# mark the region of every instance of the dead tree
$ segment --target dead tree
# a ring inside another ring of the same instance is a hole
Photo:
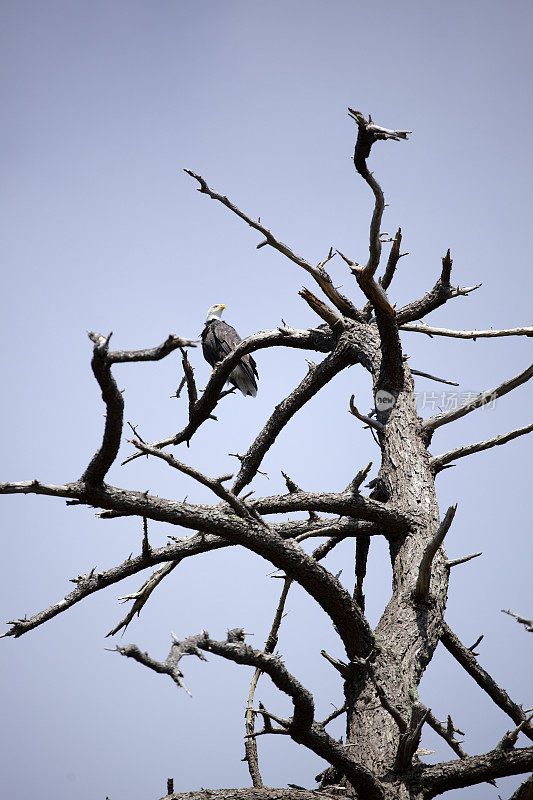
[[[504,330],[460,331],[433,327],[421,320],[442,305],[477,288],[452,286],[450,251],[442,258],[442,269],[431,291],[398,309],[386,295],[401,257],[401,230],[390,241],[381,231],[385,195],[366,164],[375,141],[407,139],[408,132],[381,128],[357,111],[349,110],[358,130],[353,160],[356,170],[376,198],[370,228],[368,261],[362,265],[342,253],[365,301],[362,307],[336,289],[325,267],[335,252],[316,266],[298,255],[268,229],[211,188],[202,176],[187,171],[199,183],[199,191],[225,206],[261,235],[258,247],[271,246],[304,270],[317,284],[327,301],[304,289],[299,294],[321,320],[317,327],[297,331],[285,325],[255,334],[242,341],[215,370],[201,395],[185,350],[195,342],[172,335],[160,346],[144,351],[111,351],[109,335],[89,334],[94,344],[92,367],[107,410],[103,441],[79,479],[65,485],[52,485],[38,480],[0,484],[0,493],[43,494],[98,508],[101,520],[127,515],[143,519],[145,533],[140,554],[108,570],[78,576],[74,590],[58,603],[30,617],[13,621],[6,636],[20,637],[94,593],[150,566],[158,568],[133,596],[130,612],[110,633],[124,629],[141,610],[158,584],[184,559],[215,549],[239,545],[268,560],[284,577],[284,588],[265,649],[248,646],[243,629],[231,629],[225,641],[216,641],[204,630],[179,640],[173,633],[168,659],[159,663],[135,645],[117,646],[118,652],[161,674],[169,675],[179,688],[186,690],[181,660],[186,653],[204,660],[206,652],[256,668],[246,711],[246,755],[255,790],[221,791],[223,797],[272,796],[262,788],[257,749],[258,736],[285,735],[315,752],[330,765],[320,780],[325,797],[342,787],[345,795],[365,800],[426,800],[454,789],[532,770],[533,747],[516,747],[519,732],[533,740],[533,724],[520,705],[498,686],[444,621],[450,569],[478,554],[450,561],[442,544],[455,515],[455,505],[439,515],[434,477],[457,459],[504,443],[532,431],[533,424],[436,455],[429,451],[435,431],[521,386],[533,376],[533,366],[458,406],[423,421],[417,414],[412,374],[401,343],[401,330],[459,338],[533,336],[533,326]],[[362,467],[346,488],[334,493],[304,491],[286,475],[287,493],[253,499],[244,491],[259,472],[265,455],[294,415],[341,371],[356,364],[371,373],[375,408],[370,415],[360,414],[353,396],[349,404],[352,414],[372,430],[382,456],[378,474],[366,496],[362,489],[370,467]],[[149,444],[134,433],[129,461],[142,455],[159,459],[212,490],[216,498],[212,505],[180,502],[107,484],[106,475],[116,459],[123,435],[123,397],[112,374],[114,364],[159,359],[179,348],[182,352],[183,382],[188,394],[188,418],[180,432]],[[243,355],[271,347],[301,348],[324,356],[275,409],[240,461],[238,474],[210,477],[177,459],[167,448],[188,442],[213,414],[231,371]],[[274,652],[285,599],[293,581],[301,585],[330,618],[344,650],[342,659],[321,651],[343,683],[345,704],[323,721],[315,719],[313,696]],[[440,641],[514,725],[489,752],[468,756],[461,746],[451,719],[442,724],[418,699],[417,687]],[[390,599],[375,630],[364,615],[364,583],[370,538],[382,535],[389,544],[393,578]],[[348,536],[356,540],[356,585],[353,597],[320,562],[331,549]],[[293,702],[293,715],[283,719],[254,702],[254,689],[262,672]],[[455,758],[442,764],[424,765],[417,756],[423,726],[429,725],[449,744]],[[151,519],[193,532],[160,548],[151,547],[146,528]],[[329,722],[346,714],[346,743],[339,743],[326,732]],[[309,520],[268,521],[273,514],[307,511]],[[300,544],[309,537],[323,537],[324,542],[309,554]],[[276,797],[316,797],[297,788],[277,791]],[[384,240],[392,243],[386,264],[378,278]]]

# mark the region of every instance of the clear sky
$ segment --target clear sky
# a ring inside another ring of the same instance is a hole
[[[383,229],[402,227],[408,258],[403,259],[389,295],[400,304],[417,297],[435,283],[444,250],[452,248],[455,284],[484,286],[468,298],[458,298],[429,317],[434,324],[460,328],[512,327],[531,323],[532,6],[529,0],[470,2],[276,2],[138,0],[46,1],[3,2],[0,65],[4,111],[1,144],[3,438],[1,480],[39,479],[57,484],[78,478],[101,438],[103,405],[89,367],[91,347],[85,331],[112,332],[114,348],[153,347],[171,332],[197,338],[209,305],[224,301],[227,319],[244,335],[286,322],[302,329],[318,323],[296,292],[309,278],[269,248],[255,249],[259,238],[229,212],[199,194],[183,167],[194,169],[312,262],[321,260],[331,245],[364,261],[372,199],[349,160],[356,132],[345,108],[357,107],[384,126],[413,130],[410,142],[376,144],[371,161],[389,202]],[[150,800],[164,794],[167,776],[174,776],[176,789],[250,785],[242,754],[242,714],[251,671],[219,660],[184,664],[192,700],[167,680],[105,650],[105,634],[126,612],[116,600],[141,585],[144,575],[99,594],[21,639],[1,641],[2,780],[5,797]],[[484,632],[479,660],[518,702],[531,707],[531,636],[499,610],[507,607],[531,617],[531,442],[524,438],[460,462],[437,479],[441,510],[460,502],[447,547],[452,558],[482,549],[484,556],[453,571],[447,619],[467,646]],[[98,521],[90,509],[71,507],[51,498],[3,497],[1,618],[31,615],[70,592],[72,576],[112,566],[140,549],[141,527],[130,520]],[[237,624],[255,633],[253,644],[264,642],[280,587],[264,561],[233,548],[179,566],[124,635],[158,658],[167,656],[171,629],[181,638],[205,628],[217,639]],[[281,490],[283,468],[304,488],[339,490],[378,453],[367,431],[345,411],[353,392],[361,409],[371,408],[368,376],[355,367],[344,374],[293,421],[264,463],[270,477],[255,480],[257,494]],[[232,395],[180,456],[213,476],[236,468],[228,452],[243,452],[273,407],[306,373],[305,353],[264,351],[257,356],[261,380],[257,400]],[[460,381],[459,393],[488,389],[531,363],[530,339],[465,342],[403,334],[411,366]],[[451,713],[471,755],[492,748],[512,724],[440,648],[421,686],[421,698],[441,720]],[[288,668],[316,693],[320,714],[341,701],[341,685],[318,651],[340,654],[339,642],[319,611],[296,589],[291,594],[280,640]],[[170,398],[181,378],[176,355],[157,364],[119,365],[114,370],[125,393],[126,415],[147,441],[164,438],[182,427],[187,401]],[[491,410],[480,411],[436,434],[433,453],[495,435],[531,422],[531,390],[526,384]],[[323,762],[280,736],[259,745],[266,784],[312,786]],[[180,499],[212,500],[186,477],[175,475],[163,465],[138,461],[110,472],[110,482]],[[367,583],[369,616],[375,624],[391,587],[385,546],[374,544]],[[516,779],[449,794],[479,800],[510,796]],[[330,556],[326,565],[352,586],[352,545],[346,543]],[[422,416],[443,399],[440,384],[417,381]],[[333,263],[335,279],[358,304],[363,299],[341,263]],[[452,759],[453,753],[427,733],[422,745],[437,752],[428,761]],[[264,679],[259,695],[274,709],[288,709]],[[190,354],[203,387],[210,370],[197,349]],[[164,543],[167,531],[154,523],[149,534],[154,545]]]

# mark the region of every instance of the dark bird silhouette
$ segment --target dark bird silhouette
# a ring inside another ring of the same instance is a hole
[[[233,327],[220,319],[222,312],[227,307],[223,304],[215,304],[209,308],[204,329],[201,335],[203,353],[207,362],[215,369],[222,360],[240,344],[241,338]],[[245,395],[256,396],[258,374],[255,362],[251,355],[244,355],[229,375],[228,382],[237,388]]]

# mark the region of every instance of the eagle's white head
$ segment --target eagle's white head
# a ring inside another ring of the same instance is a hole
[[[206,323],[214,319],[220,319],[223,311],[227,307],[223,304],[215,304],[210,307],[207,313]]]

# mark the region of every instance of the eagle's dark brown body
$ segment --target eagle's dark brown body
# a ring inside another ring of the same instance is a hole
[[[207,321],[201,336],[203,353],[207,362],[214,368],[223,360],[225,356],[232,352],[242,340],[234,328],[218,318],[214,318]],[[229,375],[228,381],[245,395],[256,396],[258,374],[255,362],[251,355],[245,355]]]

